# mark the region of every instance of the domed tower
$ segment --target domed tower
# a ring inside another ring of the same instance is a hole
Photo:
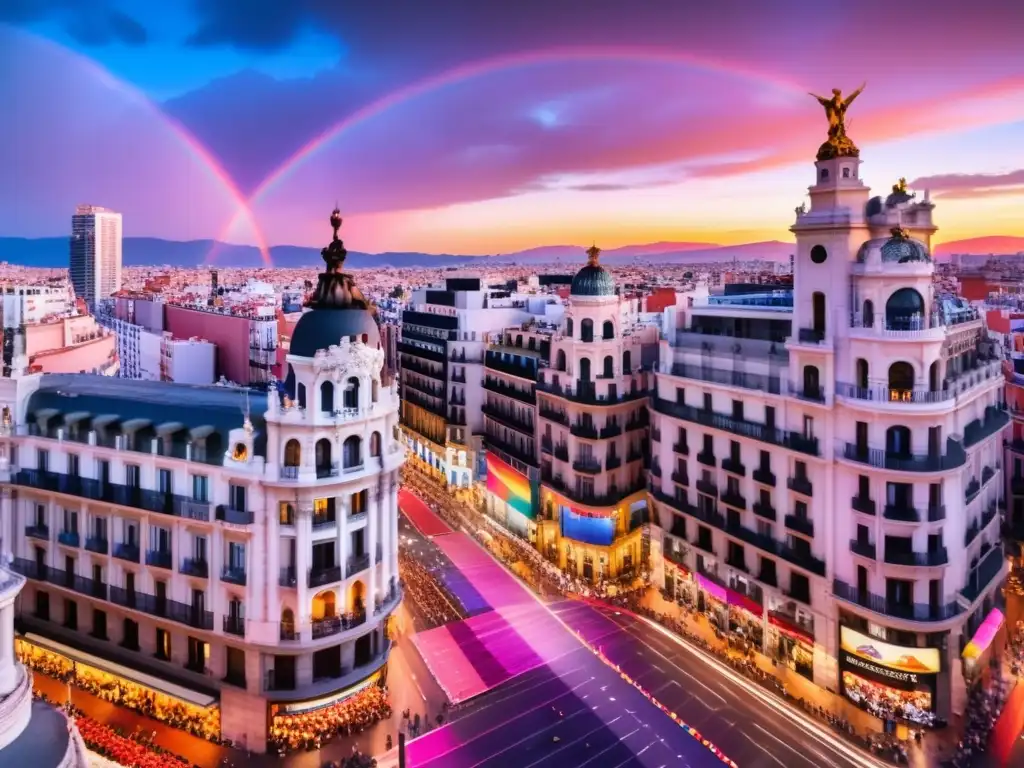
[[[634,332],[638,309],[635,301],[621,295],[611,274],[599,262],[600,250],[595,246],[587,251],[588,261],[572,279],[569,303],[561,330],[551,341],[551,366],[543,371],[538,387],[542,456],[542,520],[538,527],[538,549],[573,575],[591,582],[639,571],[642,558],[641,527],[646,507],[642,460],[647,449],[645,399],[648,384],[640,367],[640,343]]]
[[[305,313],[296,326],[287,358],[288,373],[282,389],[268,398],[266,478],[269,507],[272,503],[278,514],[269,522],[267,621],[277,630],[264,639],[276,647],[269,659],[280,678],[295,686],[296,698],[318,678],[337,678],[339,688],[348,688],[368,678],[383,680],[390,644],[387,624],[399,601],[397,560],[398,472],[405,456],[398,438],[399,400],[396,384],[384,375],[384,355],[372,305],[342,268],[347,254],[338,232],[343,221],[337,208],[330,217],[334,238],[321,252],[326,265]]]

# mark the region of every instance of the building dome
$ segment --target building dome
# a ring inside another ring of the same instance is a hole
[[[344,338],[359,340],[374,348],[380,346],[380,336],[372,304],[364,297],[351,276],[341,271],[348,252],[338,234],[342,221],[339,210],[335,208],[330,217],[333,234],[332,242],[321,251],[327,269],[319,275],[317,287],[308,305],[312,310],[301,317],[293,332],[288,354],[304,357],[313,357],[317,352],[338,344]]]
[[[899,263],[918,262],[927,262],[931,260],[927,247],[924,243],[911,237],[903,230],[897,228],[893,230],[893,235],[881,247],[881,262]]]
[[[616,295],[616,288],[614,279],[608,271],[598,263],[600,249],[593,245],[587,252],[588,260],[587,265],[580,269],[572,280],[570,292],[571,296],[592,297],[612,296]]]

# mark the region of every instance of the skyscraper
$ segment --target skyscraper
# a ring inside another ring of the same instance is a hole
[[[72,232],[70,240],[70,276],[77,296],[92,304],[98,299],[107,297],[119,290],[121,285],[122,241],[122,214],[101,207],[89,205],[79,205],[72,218]]]

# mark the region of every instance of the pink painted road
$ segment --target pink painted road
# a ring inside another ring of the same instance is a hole
[[[420,498],[403,488],[399,492],[399,505],[402,512],[413,526],[425,537],[442,536],[453,532],[450,526],[427,506]]]
[[[453,722],[408,743],[407,764],[412,768],[562,768],[575,767],[656,768],[675,766],[694,768],[722,768],[723,762],[667,716],[644,695],[603,662],[524,587],[472,539],[460,531],[434,537],[433,542],[490,606],[490,610],[468,619],[411,636],[430,670],[454,703],[471,699]],[[423,528],[436,527],[417,510]]]

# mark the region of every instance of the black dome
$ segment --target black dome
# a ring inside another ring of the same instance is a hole
[[[601,250],[595,246],[587,250],[588,258],[588,264],[579,270],[572,280],[570,294],[574,296],[589,297],[612,296],[616,295],[616,289],[614,280],[610,273],[597,262]]]
[[[315,309],[304,314],[297,323],[291,339],[289,354],[305,357],[314,357],[316,352],[339,344],[343,338],[364,340],[367,345],[376,348],[380,345],[380,336],[377,324],[368,309]]]

